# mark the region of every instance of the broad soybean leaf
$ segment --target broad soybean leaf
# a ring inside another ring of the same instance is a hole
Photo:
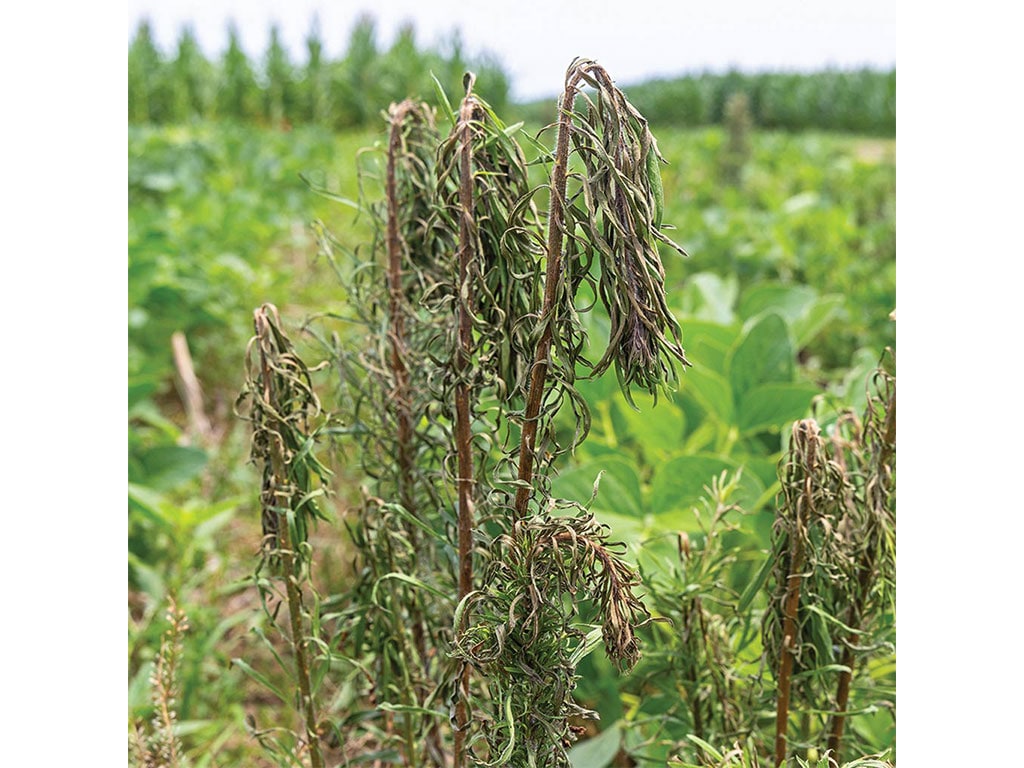
[[[581,378],[577,381],[576,388],[588,403],[593,410],[597,403],[618,397],[620,389],[614,376],[602,376],[592,379]]]
[[[749,455],[743,458],[744,471],[757,477],[765,487],[777,482],[778,464],[778,456],[775,455],[771,456]]]
[[[653,476],[647,502],[652,514],[657,515],[688,509],[704,495],[704,486],[709,485],[712,479],[723,472],[735,469],[735,464],[718,456],[704,455],[683,455],[675,458],[661,465]]]
[[[732,425],[734,416],[733,391],[729,380],[721,374],[696,364],[684,374],[681,390],[683,395],[692,397],[708,415],[721,424]]]
[[[142,477],[132,478],[133,482],[160,490],[168,490],[197,476],[207,464],[207,454],[200,449],[186,446],[168,445],[160,445],[139,454],[139,463],[142,469]]]
[[[734,346],[742,328],[738,323],[724,324],[698,320],[687,320],[683,326],[683,345],[693,366],[720,372],[726,371],[726,361],[729,350]]]
[[[573,768],[607,768],[621,749],[622,735],[619,723],[615,723],[610,727],[594,737],[575,745],[568,753],[569,760]]]
[[[844,297],[837,295],[831,295],[820,298],[815,302],[799,317],[792,321],[791,329],[797,350],[807,346],[822,330],[830,321],[843,314],[845,302]]]
[[[733,460],[710,454],[680,455],[659,467],[652,480],[646,506],[655,517],[655,522],[660,530],[700,530],[692,511],[702,497],[707,497],[706,486],[710,487],[713,480],[725,472],[731,474],[741,469],[743,465]],[[746,509],[752,509],[755,502],[764,492],[764,485],[753,472],[743,471],[733,501]]]
[[[633,397],[640,411],[634,410],[623,403],[617,403],[616,408],[628,434],[636,440],[648,461],[663,460],[667,455],[676,451],[681,447],[685,434],[685,417],[678,405],[664,398],[655,406],[653,397],[645,393],[638,393]]]
[[[683,342],[688,351],[696,345],[706,345],[720,349],[724,353],[733,345],[740,330],[740,325],[736,323],[726,323],[726,324],[695,319],[688,319],[682,325]]]
[[[734,348],[729,363],[729,378],[737,403],[756,386],[776,382],[791,382],[793,378],[794,354],[787,327],[780,314],[768,313],[757,319]]]
[[[635,549],[639,548],[641,543],[653,533],[651,528],[649,516],[625,515],[603,509],[595,511],[595,516],[598,522],[609,527],[611,533],[608,541],[615,542],[623,542]],[[627,553],[627,559],[633,556]]]
[[[623,516],[635,516],[638,520],[643,516],[642,496],[639,478],[628,458],[621,454],[622,458],[605,457],[571,469],[554,478],[552,485],[553,495],[586,504],[593,494],[595,481],[600,477],[598,493],[591,507],[596,510],[607,510]]]
[[[774,282],[766,282],[753,285],[744,292],[737,309],[740,317],[747,320],[763,312],[775,311],[791,324],[806,313],[818,297],[817,291],[812,287],[804,285],[790,285]]]
[[[733,276],[725,278],[713,273],[705,272],[691,276],[682,292],[684,313],[693,315],[701,319],[721,324],[731,323],[735,318],[733,309],[738,295],[738,280]]]
[[[805,416],[813,399],[820,391],[815,386],[800,384],[767,384],[754,388],[741,398],[738,407],[737,421],[742,434],[749,435],[768,429],[782,429],[784,425]]]

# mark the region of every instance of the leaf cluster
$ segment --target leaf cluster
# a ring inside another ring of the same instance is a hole
[[[492,388],[496,397],[505,403],[525,397],[525,385],[534,348],[534,326],[540,305],[541,276],[539,256],[542,252],[540,216],[535,205],[524,153],[515,138],[522,125],[506,126],[489,104],[470,92],[460,108],[458,119],[438,149],[437,208],[433,226],[452,256],[460,249],[469,249],[468,271],[461,285],[457,273],[447,292],[450,301],[464,302],[473,328],[468,353],[474,362],[461,375],[481,378],[477,383],[470,382],[473,389]],[[467,132],[469,144],[466,150],[471,171],[470,187],[466,190],[462,175],[462,146]]]
[[[314,451],[319,426],[312,423],[322,412],[319,399],[313,388],[310,371],[283,330],[277,309],[272,305],[265,305],[254,312],[255,333],[246,354],[246,384],[239,399],[240,415],[252,423],[251,459],[262,469],[261,501],[264,556],[276,563],[283,548],[288,550],[296,565],[308,564],[310,554],[306,545],[311,524],[318,519],[329,519],[318,501],[326,493],[322,485],[331,473],[317,457]]]
[[[850,683],[870,659],[891,653],[893,636],[895,561],[895,360],[888,349],[871,380],[863,420],[848,411],[840,415],[829,433],[823,433],[815,419],[795,423],[789,449],[778,469],[781,483],[779,511],[773,531],[774,565],[768,584],[771,597],[763,622],[765,655],[772,668],[780,669],[781,654],[791,654],[793,695],[807,715],[830,717],[830,747],[837,751],[850,705]],[[865,676],[864,708],[891,706],[892,693]],[[794,638],[784,641],[791,625]]]
[[[487,743],[475,756],[482,764],[568,766],[566,750],[577,737],[571,719],[596,717],[576,704],[572,697],[580,661],[598,644],[603,642],[608,656],[620,669],[630,670],[639,659],[640,642],[635,632],[651,618],[635,591],[640,582],[635,572],[621,559],[622,545],[608,543],[608,529],[573,502],[551,500],[550,514],[517,522],[511,532],[494,540],[482,588],[465,596],[457,611],[454,656],[481,674],[492,702],[485,727],[478,729],[475,740]]]
[[[657,244],[662,242],[683,256],[686,252],[661,232],[663,201],[659,163],[663,161],[646,120],[613,83],[605,69],[583,59],[573,64],[569,71],[598,92],[594,98],[582,92],[585,106],[579,119],[570,121],[573,148],[586,170],[579,178],[581,206],[569,206],[570,234],[577,225],[583,236],[570,235],[567,262],[573,284],[590,279],[591,261],[596,251],[600,268],[595,292],[608,312],[611,332],[607,349],[593,367],[591,376],[599,376],[613,364],[626,398],[634,384],[653,393],[676,382],[675,363],[689,364],[681,346],[680,328],[667,305],[664,286],[665,274]]]
[[[365,722],[351,721],[352,726],[365,727],[380,748],[398,750],[409,764],[444,764],[435,706],[440,682],[448,676],[446,658],[438,651],[449,644],[456,565],[449,535],[454,523],[444,467],[451,443],[450,411],[437,395],[447,387],[440,359],[447,359],[448,318],[435,304],[447,281],[446,248],[433,226],[437,135],[433,110],[419,101],[394,103],[385,116],[389,130],[385,151],[362,153],[360,209],[374,233],[361,259],[343,254],[358,266],[347,271],[337,257],[342,246],[320,225],[321,252],[335,269],[350,300],[347,315],[327,314],[354,324],[359,343],[343,344],[338,334],[324,335],[315,324],[308,327],[328,351],[338,374],[337,407],[346,417],[345,427],[334,433],[345,461],[362,474],[364,484],[353,518],[345,522],[357,556],[353,588],[331,600],[340,610],[334,617],[338,645],[346,658],[369,672],[358,678],[359,698],[372,705]],[[370,197],[374,189],[384,190],[383,202]]]

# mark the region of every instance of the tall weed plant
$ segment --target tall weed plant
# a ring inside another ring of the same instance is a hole
[[[411,765],[569,766],[610,764],[619,754],[642,760],[754,765],[808,757],[818,748],[837,758],[848,718],[857,716],[867,659],[890,654],[894,501],[894,369],[884,368],[863,421],[840,417],[827,443],[815,421],[797,421],[775,485],[765,480],[750,500],[763,507],[771,487],[779,487],[777,534],[768,553],[742,552],[731,544],[743,473],[707,473],[696,466],[698,536],[679,533],[675,566],[647,568],[611,536],[592,508],[602,492],[600,474],[589,493],[563,499],[555,493],[558,464],[585,444],[594,419],[581,387],[613,367],[628,410],[635,410],[638,390],[654,401],[676,389],[688,361],[666,290],[662,254],[686,254],[666,233],[659,147],[644,118],[599,64],[579,58],[570,65],[554,123],[554,150],[503,123],[466,74],[457,106],[438,87],[439,113],[418,101],[395,102],[386,114],[387,143],[362,156],[360,215],[370,220],[373,237],[351,253],[321,225],[321,248],[350,300],[306,327],[330,361],[338,407],[327,430],[309,424],[308,406],[319,407],[306,367],[294,356],[272,307],[258,310],[248,412],[254,424],[254,458],[264,466],[264,559],[283,586],[266,610],[287,610],[293,686],[297,726],[267,744],[283,763],[324,764],[324,747],[339,749],[345,763],[361,758]],[[328,470],[313,458],[319,435],[334,441],[339,462],[355,462],[366,478],[361,501],[346,523],[355,549],[357,577],[348,592],[309,602],[303,593],[310,576],[308,533]],[[573,746],[597,716],[574,697],[583,665],[599,645],[623,677],[623,695],[639,705],[595,738]],[[779,314],[760,315],[731,359],[762,356],[788,327]],[[536,152],[549,180],[534,186],[521,141]],[[757,575],[742,592],[731,585],[730,570],[740,562]],[[636,717],[651,696],[664,702],[663,719]],[[598,303],[604,316],[598,347],[588,337]],[[714,379],[699,376],[698,389],[717,402]],[[738,393],[758,383],[738,372],[731,382]],[[764,713],[774,703],[777,715],[772,743]],[[828,587],[843,574],[850,593]],[[827,521],[823,535],[811,533],[818,520]],[[787,359],[761,359],[773,370]]]

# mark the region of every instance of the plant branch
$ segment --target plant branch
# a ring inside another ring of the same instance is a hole
[[[528,502],[532,492],[536,437],[553,336],[553,324],[562,272],[562,254],[565,230],[565,201],[572,115],[581,75],[575,68],[570,68],[566,80],[564,92],[559,101],[559,116],[554,164],[552,172],[546,246],[546,265],[545,286],[541,316],[543,327],[536,349],[524,413],[519,453],[518,479],[520,484],[516,492],[513,522],[526,516]]]
[[[879,540],[883,533],[879,528],[884,519],[892,481],[891,463],[895,453],[896,407],[896,394],[893,386],[885,403],[884,420],[880,433],[880,443],[868,482],[869,498],[864,501],[875,510],[870,518],[871,526],[866,533],[866,543],[859,565],[855,598],[850,605],[845,624],[857,631],[860,627],[870,595],[871,586],[877,575],[881,544]],[[836,696],[836,712],[832,717],[829,731],[828,746],[833,758],[838,761],[843,737],[851,683],[856,662],[855,647],[858,641],[857,633],[851,633],[846,642],[841,663],[844,668],[840,673]],[[865,432],[870,432],[877,421],[874,417],[877,413],[869,402]]]
[[[399,470],[397,477],[399,499],[409,514],[416,515],[410,486],[413,473],[412,434],[410,403],[409,375],[405,361],[406,338],[402,281],[403,242],[398,225],[399,217],[396,175],[396,163],[402,149],[402,132],[405,118],[416,105],[407,99],[395,108],[390,116],[391,124],[386,172],[388,280],[390,319],[389,337],[391,344],[391,366],[394,379],[393,399],[397,426],[397,459]]]
[[[455,357],[455,401],[456,419],[455,432],[458,473],[457,484],[458,506],[458,550],[459,564],[458,597],[460,602],[473,588],[473,489],[474,467],[472,452],[470,389],[466,376],[472,353],[472,285],[470,279],[470,265],[475,256],[472,156],[473,118],[478,103],[471,94],[472,82],[470,77],[467,82],[467,93],[461,104],[457,129],[460,135],[459,157],[460,169],[459,197],[458,294],[456,305],[458,345]],[[465,741],[468,722],[467,701],[468,697],[469,667],[464,665],[460,674],[456,708],[455,768],[465,765]]]
[[[818,426],[813,420],[804,420],[796,423],[793,428],[793,441],[799,448],[799,465],[803,475],[803,498],[797,498],[792,511],[794,515],[794,529],[790,534],[790,558],[783,609],[782,642],[779,657],[779,662],[775,741],[775,765],[779,766],[785,763],[792,671],[798,632],[797,621],[805,556],[804,549],[804,533],[807,529],[814,503],[813,490],[813,472],[817,460],[816,453]]]
[[[304,717],[304,725],[312,768],[323,768],[324,762],[321,752],[302,625],[302,595],[297,581],[295,553],[289,532],[290,528],[287,515],[280,511],[282,500],[278,498],[281,490],[290,488],[283,444],[273,438],[270,442],[269,461],[270,476],[265,484],[263,497],[264,515],[276,514],[277,547],[286,587],[293,650],[300,695],[300,709]],[[280,405],[281,393],[275,392],[273,367],[268,359],[268,352],[275,349],[274,341],[276,337],[269,315],[274,309],[265,305],[256,311],[254,317],[255,332],[259,349],[263,404]],[[279,435],[285,434],[287,428],[275,410],[267,408],[268,427]],[[287,498],[283,502],[289,505],[293,499]],[[286,490],[285,495],[292,495]]]

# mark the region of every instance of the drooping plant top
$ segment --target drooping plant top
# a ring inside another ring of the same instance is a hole
[[[664,198],[659,163],[664,161],[646,120],[613,83],[606,70],[590,60],[578,60],[569,68],[562,115],[573,116],[573,94],[583,99],[582,118],[568,121],[574,150],[585,166],[585,173],[579,176],[584,205],[570,209],[586,238],[570,237],[566,253],[582,261],[596,251],[600,268],[598,293],[611,321],[610,343],[590,375],[599,376],[613,364],[627,399],[633,384],[656,395],[658,388],[677,382],[676,363],[689,364],[682,349],[680,327],[667,306],[664,283],[665,275],[657,243],[663,243],[684,256],[686,252],[662,232]],[[594,98],[579,88],[580,82],[597,89]]]
[[[634,108],[603,67],[588,59],[575,59],[567,71],[564,92],[560,99],[547,226],[545,290],[537,345],[523,418],[515,508],[518,517],[525,516],[534,485],[534,467],[537,457],[560,455],[585,439],[589,426],[588,408],[573,386],[579,365],[597,377],[613,365],[625,397],[632,405],[631,387],[635,385],[654,394],[678,381],[676,364],[689,365],[681,344],[681,329],[668,308],[665,292],[665,274],[658,247],[661,242],[684,256],[685,251],[662,232],[663,193],[659,165],[663,160],[645,118]],[[576,305],[584,282],[607,310],[610,322],[609,344],[594,363],[587,358],[586,338]],[[566,396],[577,414],[577,430],[570,447],[556,445],[551,422]],[[570,146],[583,165],[582,171],[570,171]],[[584,100],[584,109],[576,110],[578,97]]]
[[[566,749],[575,738],[570,717],[594,717],[572,700],[579,661],[602,641],[609,658],[622,669],[630,669],[640,657],[636,630],[652,618],[634,591],[640,580],[623,555],[624,546],[609,541],[610,532],[580,501],[554,498],[550,482],[553,461],[584,440],[590,423],[586,404],[574,386],[578,371],[597,377],[614,365],[626,397],[633,385],[655,392],[677,380],[676,364],[686,365],[679,326],[668,311],[658,244],[671,242],[661,232],[660,156],[646,123],[602,68],[586,59],[571,65],[559,110],[551,176],[546,236],[531,237],[532,217],[510,226],[512,212],[525,212],[538,187],[504,198],[499,192],[520,176],[510,172],[519,153],[494,156],[470,151],[475,136],[497,148],[512,132],[486,133],[489,114],[466,92],[453,133],[439,156],[449,158],[459,194],[448,207],[459,224],[458,315],[491,322],[492,328],[464,338],[456,357],[486,359],[485,347],[474,345],[488,333],[500,341],[521,333],[509,353],[528,352],[527,364],[503,369],[516,384],[501,392],[514,402],[504,413],[521,430],[519,448],[509,456],[516,463],[515,502],[501,533],[478,551],[482,584],[472,591],[459,590],[454,656],[463,662],[463,678],[470,667],[487,679],[487,697],[481,697],[463,682],[455,693],[459,737],[469,728],[467,748],[479,764],[569,766]],[[609,313],[611,330],[608,346],[590,361],[581,314],[600,301]],[[528,275],[533,243],[541,244],[545,270],[541,303],[521,292],[517,306],[503,300],[503,290],[522,291],[520,275]],[[577,426],[571,441],[557,442],[554,418],[566,401],[572,406]],[[524,266],[514,266],[508,251],[519,243]],[[491,288],[473,274],[497,277]],[[585,98],[587,108],[576,112],[576,97]],[[480,234],[498,223],[497,237]],[[472,475],[460,464],[459,482]],[[457,380],[471,382],[457,365]],[[499,298],[485,305],[480,296]]]

